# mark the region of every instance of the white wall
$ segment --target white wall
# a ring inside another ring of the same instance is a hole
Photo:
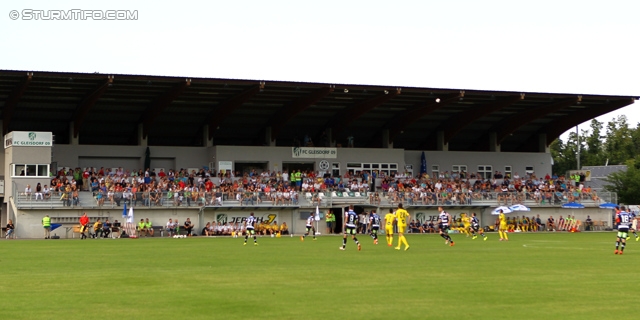
[[[504,173],[505,166],[511,166],[513,175],[517,172],[520,176],[524,176],[525,172],[525,167],[530,166],[534,167],[534,171],[538,177],[544,177],[548,172],[551,176],[552,170],[550,153],[526,153],[504,152],[483,152],[435,151],[425,151],[425,156],[427,164],[427,172],[431,176],[431,165],[439,165],[440,172],[452,171],[452,165],[467,165],[467,172],[477,172],[477,165],[492,165],[494,172],[499,171]],[[412,164],[414,173],[415,174],[419,173],[420,169],[422,151],[410,151],[404,151],[404,157],[407,164]]]
[[[82,164],[93,164],[92,167],[118,167],[123,163],[130,163],[133,168],[122,168],[126,170],[134,170],[143,169],[144,163],[146,146],[108,146],[86,145],[55,145],[53,148],[53,161],[57,163],[59,167],[69,167],[74,168],[80,166],[80,160],[82,157]],[[165,168],[165,169],[196,168],[201,168],[208,165],[211,160],[211,148],[201,147],[164,147],[150,146],[150,156],[153,165],[154,159],[163,165],[170,163],[172,158],[175,168]]]

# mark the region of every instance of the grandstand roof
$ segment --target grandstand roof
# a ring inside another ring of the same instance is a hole
[[[538,151],[538,133],[547,133],[547,145],[570,127],[633,103],[639,97],[574,94],[514,92],[297,82],[111,74],[0,70],[0,106],[3,122],[3,133],[11,131],[51,131],[56,135],[56,143],[69,143],[71,134],[79,136],[79,144],[136,145],[139,124],[150,145],[177,146],[202,146],[204,137],[203,130],[207,124],[215,145],[264,145],[267,127],[278,146],[292,146],[295,137],[311,136],[317,144],[324,130],[331,127],[334,140],[344,145],[348,136],[353,135],[356,147],[378,147],[382,145],[382,136],[386,129],[395,147],[411,150],[436,150],[438,131],[449,145],[449,150],[470,151],[489,151],[489,137],[494,131],[503,151]]]

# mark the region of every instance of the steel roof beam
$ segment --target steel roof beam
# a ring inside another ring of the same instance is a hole
[[[191,85],[191,79],[185,79],[184,81],[177,84],[156,99],[149,105],[147,109],[143,114],[142,118],[143,128],[143,138],[147,138],[151,127],[156,118],[175,100],[180,96],[185,89]]]
[[[8,96],[6,101],[4,107],[2,114],[3,120],[3,135],[9,132],[9,127],[16,107],[21,98],[31,82],[33,77],[33,72],[27,72],[27,74]]]
[[[73,135],[75,139],[78,135],[86,117],[86,116],[101,96],[106,92],[108,88],[112,86],[114,77],[112,76],[108,76],[107,79],[94,90],[83,99],[78,105],[75,112],[72,118],[74,123],[73,129],[74,129]]]
[[[252,86],[240,93],[222,102],[215,107],[213,109],[208,119],[209,129],[209,138],[213,137],[215,132],[222,122],[234,111],[243,105],[247,101],[264,89],[265,85],[264,81]]]
[[[486,106],[477,108],[467,112],[462,112],[462,116],[453,116],[443,123],[436,131],[444,131],[444,143],[448,143],[461,131],[466,127],[475,121],[500,110],[510,106],[520,100],[524,99],[525,94],[523,93],[518,96],[511,96],[502,98],[498,98],[496,102]]]
[[[281,108],[273,115],[267,125],[267,127],[271,127],[271,139],[272,141],[276,140],[277,136],[290,120],[294,118],[296,115],[334,91],[335,87],[336,86],[332,85],[331,86],[318,89],[305,96],[300,97],[292,101]]]
[[[563,99],[557,102],[544,106],[536,108],[531,108],[501,121],[496,125],[493,128],[497,135],[497,143],[499,144],[508,136],[514,132],[519,128],[535,120],[543,117],[551,113],[556,112],[561,109],[581,102],[582,96],[570,97],[572,98]]]
[[[384,126],[389,129],[389,141],[393,142],[396,136],[403,132],[407,127],[424,117],[452,103],[457,101],[464,96],[464,91],[460,91],[459,93],[448,94],[441,98],[428,99],[430,101],[419,103],[413,108],[396,117]]]
[[[350,108],[346,109],[334,116],[330,122],[324,127],[331,127],[333,139],[351,123],[358,118],[371,110],[383,104],[401,93],[401,89],[398,88],[394,91],[389,91],[385,90],[385,93],[359,103]]]

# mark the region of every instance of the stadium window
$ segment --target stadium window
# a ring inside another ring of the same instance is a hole
[[[482,178],[485,179],[490,179],[492,175],[492,166],[488,165],[478,165],[478,169],[477,171]]]
[[[532,166],[526,166],[525,168],[525,172],[527,175],[531,175],[534,174],[534,167]]]
[[[432,178],[438,178],[439,174],[439,165],[432,165],[432,166],[431,172]]]
[[[12,177],[49,177],[49,164],[12,164]]]
[[[332,176],[336,177],[340,176],[340,164],[339,162],[337,163],[332,163]]]
[[[455,173],[459,173],[464,171],[465,173],[467,170],[467,166],[465,165],[452,165],[452,172]]]
[[[505,166],[504,171],[504,177],[507,178],[511,179],[512,177],[512,166]]]

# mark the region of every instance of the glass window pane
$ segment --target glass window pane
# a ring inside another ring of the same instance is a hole
[[[34,165],[27,165],[26,168],[26,175],[29,176],[35,176],[37,172],[36,167],[38,166]]]
[[[397,169],[397,164],[390,164],[389,167],[391,169]]]
[[[37,174],[39,176],[47,177],[48,175],[48,165],[38,165],[38,169]]]

